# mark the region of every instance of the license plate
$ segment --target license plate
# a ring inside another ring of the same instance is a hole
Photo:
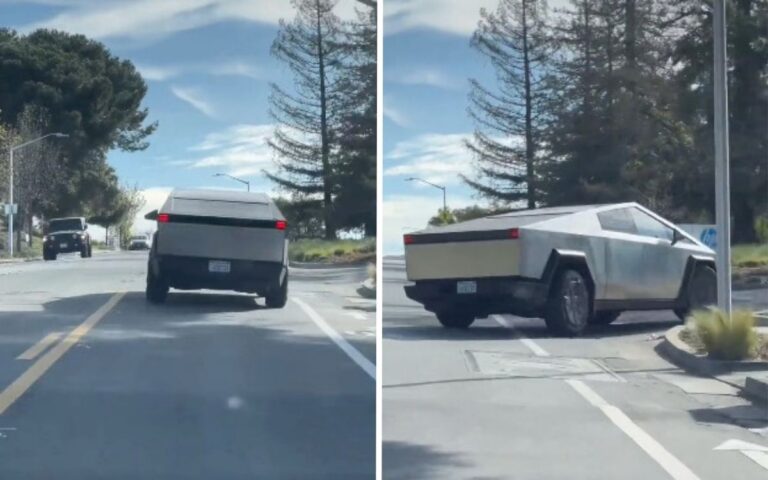
[[[476,281],[459,281],[456,286],[457,294],[477,294],[477,285]]]
[[[229,261],[211,260],[210,259],[208,268],[209,272],[216,273],[230,273],[231,265]]]
[[[63,249],[68,248],[68,243],[60,243],[60,248]]]

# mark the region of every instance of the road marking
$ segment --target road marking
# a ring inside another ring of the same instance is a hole
[[[52,344],[56,342],[61,336],[61,332],[52,332],[47,335],[40,340],[34,345],[30,347],[16,358],[18,360],[32,360],[34,359],[45,350]]]
[[[124,296],[125,292],[115,294],[103,305],[82,323],[71,331],[65,338],[34,363],[17,379],[0,393],[0,416],[20,397],[57,361],[84,336],[108,313],[115,307]]]
[[[295,302],[310,318],[332,341],[373,379],[376,380],[376,366],[371,362],[332,328],[328,324],[315,310],[302,300],[294,297],[291,300]]]
[[[595,391],[580,380],[566,379],[565,382],[591,404],[603,412],[603,414],[653,459],[675,480],[700,480],[698,476],[640,427],[617,407],[610,404]],[[518,338],[537,356],[549,356],[548,352],[531,339],[526,337],[509,322],[499,315],[492,315],[495,321],[505,327],[513,329]]]
[[[746,456],[765,469],[768,470],[768,447],[735,439],[731,439],[714,448],[714,450],[735,450],[739,451]]]

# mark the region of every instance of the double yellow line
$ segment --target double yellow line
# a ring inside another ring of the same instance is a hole
[[[67,336],[33,364],[11,384],[0,393],[0,416],[39,379],[56,362],[116,306],[124,298],[125,292],[115,294],[103,305],[82,323],[70,332]],[[52,333],[16,358],[23,359],[30,359],[34,358],[46,349],[48,345],[54,342],[60,337],[61,333]]]

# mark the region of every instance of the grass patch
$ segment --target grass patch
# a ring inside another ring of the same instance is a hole
[[[40,257],[42,256],[42,238],[33,236],[31,245],[24,242],[21,243],[21,248],[14,251],[14,258],[21,259],[30,259]],[[8,259],[9,257],[7,250],[2,250],[0,253],[0,258]]]
[[[733,267],[738,268],[751,268],[768,266],[768,244],[746,244],[742,245],[733,245],[731,254]]]
[[[335,240],[303,239],[290,242],[289,247],[289,259],[293,261],[306,262],[343,263],[357,262],[375,259],[376,251],[376,242],[374,238],[368,238],[361,240]]]
[[[753,312],[745,310],[735,310],[729,320],[725,313],[717,309],[697,310],[689,317],[686,328],[681,335],[681,339],[687,343],[699,353],[706,353],[712,358],[722,360],[741,360],[753,358],[764,352],[764,343],[765,339],[758,335],[757,331],[754,327],[755,319]]]

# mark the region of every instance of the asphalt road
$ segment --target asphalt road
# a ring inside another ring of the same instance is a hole
[[[57,262],[0,265],[0,479],[134,479],[375,478],[375,380],[370,373],[375,357],[375,303],[360,298],[353,292],[365,274],[364,269],[292,270],[288,305],[279,311],[258,307],[251,296],[210,292],[172,292],[166,305],[149,305],[144,298],[146,252],[106,253],[95,252],[91,259],[63,255]]]
[[[614,325],[595,328],[579,339],[553,338],[547,333],[541,320],[502,316],[479,320],[466,331],[444,330],[432,315],[404,296],[402,288],[406,281],[402,260],[385,258],[383,277],[383,466],[385,479],[611,479],[768,479],[768,408],[741,399],[734,390],[714,380],[688,376],[660,357],[654,349],[662,333],[678,322],[672,312],[651,312],[623,314]],[[760,301],[767,298],[765,290],[737,294],[739,301]],[[728,449],[745,445],[731,442],[718,451],[714,449],[730,439],[751,443],[750,449],[765,448],[765,452]]]

